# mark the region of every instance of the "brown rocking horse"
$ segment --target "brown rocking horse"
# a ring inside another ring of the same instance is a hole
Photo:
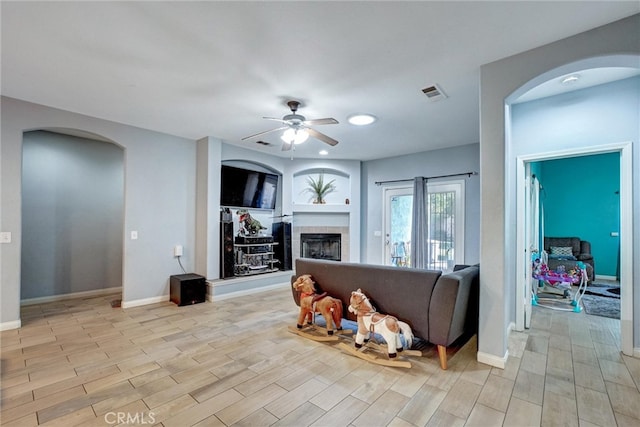
[[[298,277],[293,284],[293,288],[300,293],[300,310],[295,330],[290,326],[290,330],[308,338],[318,341],[333,341],[338,339],[334,334],[334,326],[338,333],[344,333],[341,325],[342,319],[342,302],[338,299],[329,296],[325,293],[317,295],[312,276],[307,273]],[[321,336],[314,334],[315,330],[313,323],[313,317],[315,313],[321,313],[326,322],[327,336]],[[308,331],[302,329],[306,327]]]

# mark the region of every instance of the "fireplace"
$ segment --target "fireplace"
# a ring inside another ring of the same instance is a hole
[[[300,233],[300,256],[303,258],[307,258],[322,259],[340,261],[341,259],[341,233]]]

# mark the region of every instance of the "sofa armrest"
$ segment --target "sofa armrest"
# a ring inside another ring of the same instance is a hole
[[[439,278],[434,288],[429,307],[429,342],[443,346],[448,346],[461,336],[474,322],[469,322],[468,315],[475,313],[474,307],[477,303],[479,267],[474,266],[443,275]]]
[[[582,240],[580,242],[580,256],[586,255],[591,258],[592,258],[591,251],[591,246],[590,242]]]

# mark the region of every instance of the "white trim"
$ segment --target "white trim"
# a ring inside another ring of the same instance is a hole
[[[524,261],[528,253],[526,237],[527,223],[526,200],[529,195],[527,184],[530,181],[526,175],[526,163],[518,158],[516,165],[516,222],[519,224],[516,228],[516,248],[519,248],[515,251],[516,261],[516,290],[515,294],[516,302],[516,307],[515,330],[520,331],[525,331],[525,313],[528,311],[526,305],[531,303],[526,301],[527,295],[525,295],[526,283],[521,283],[520,279],[527,280],[526,276],[527,268]],[[525,255],[523,257],[523,250]]]
[[[620,151],[620,257],[621,310],[620,314],[621,324],[621,350],[625,355],[634,355],[634,328],[633,261],[634,257],[633,248],[633,165],[632,141],[618,144]]]
[[[148,298],[130,301],[122,301],[121,306],[123,309],[136,307],[146,305],[164,302],[170,301],[170,295],[164,295],[162,296],[152,297]]]
[[[507,349],[503,357],[501,357],[491,354],[478,351],[477,354],[477,361],[500,369],[504,369],[505,368],[509,353]]]
[[[21,327],[21,321],[20,319],[18,320],[0,323],[0,331],[4,331],[8,330],[17,329]]]
[[[287,288],[291,285],[287,282],[265,286],[239,291],[226,293],[220,295],[216,295],[214,290],[217,284],[215,285],[208,283],[209,291],[207,294],[207,301],[210,302],[220,301],[234,298],[263,292],[283,288]]]
[[[260,274],[245,276],[235,276],[230,278],[224,279],[207,279],[207,284],[210,286],[220,287],[238,285],[236,284],[246,282],[257,281],[263,279],[273,279],[281,277],[288,279],[293,275],[295,275],[295,270],[285,270],[271,273],[264,274]],[[254,289],[259,289],[259,286]]]
[[[96,297],[116,293],[122,293],[122,287],[113,287],[111,288],[107,288],[88,291],[76,292],[67,294],[55,295],[50,296],[33,298],[21,300],[21,306],[26,306],[44,303],[54,302],[71,299],[79,298]]]
[[[601,280],[609,280],[613,281],[617,280],[617,278],[616,276],[602,275],[596,275],[594,279],[596,280],[600,279]]]

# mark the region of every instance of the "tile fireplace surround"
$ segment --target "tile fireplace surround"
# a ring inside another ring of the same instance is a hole
[[[349,233],[349,226],[294,226],[292,230],[292,254],[293,260],[300,258],[301,252],[301,247],[300,234],[341,234],[341,261],[345,262],[349,262],[349,252],[350,248]]]

